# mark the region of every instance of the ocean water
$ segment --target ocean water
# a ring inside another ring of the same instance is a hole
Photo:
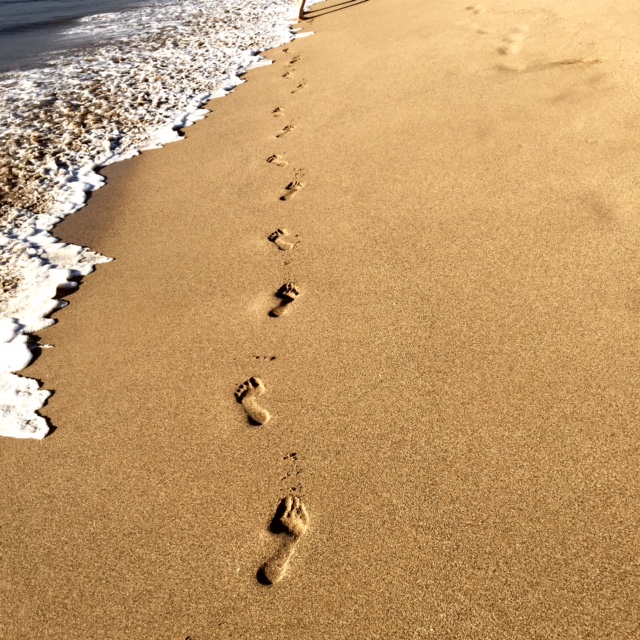
[[[81,24],[82,19],[88,19],[97,14],[119,14],[124,20],[129,11],[151,3],[146,0],[0,0],[0,72],[36,66],[46,60],[53,52],[71,48],[80,48],[94,45],[103,40],[105,35],[99,31],[85,30],[74,35],[68,32]]]
[[[85,204],[87,193],[103,185],[98,168],[180,139],[180,130],[206,115],[202,106],[212,98],[222,97],[238,85],[245,70],[264,63],[259,53],[295,38],[291,24],[296,11],[292,0],[100,0],[0,0],[0,435],[27,438],[43,438],[49,430],[45,420],[36,413],[50,394],[34,380],[15,375],[32,361],[31,334],[53,323],[50,315],[66,303],[55,299],[61,290],[74,288],[78,278],[91,272],[98,263],[110,260],[85,248],[62,243],[49,233],[56,223]]]

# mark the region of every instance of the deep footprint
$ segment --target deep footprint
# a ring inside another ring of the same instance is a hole
[[[273,533],[283,535],[282,547],[259,569],[257,577],[259,582],[266,585],[272,585],[281,581],[285,576],[288,570],[290,561],[293,556],[299,541],[308,530],[310,518],[307,509],[298,496],[288,495],[279,505],[270,528]]]
[[[275,136],[278,138],[280,138],[286,135],[292,131],[295,127],[295,125],[291,124],[286,126],[285,126],[280,133]]]
[[[284,109],[281,107],[277,107],[272,110],[272,114],[276,117],[280,117],[284,115]]]
[[[285,187],[286,191],[279,199],[283,201],[287,201],[294,197],[304,186],[304,184],[297,180],[294,180]]]
[[[290,250],[294,248],[294,242],[287,239],[291,237],[289,233],[286,229],[277,229],[268,236],[268,240],[274,243],[280,250],[285,251]]]
[[[269,316],[274,317],[280,317],[288,313],[293,303],[300,294],[300,293],[296,285],[292,283],[284,283],[278,290],[275,295],[277,297],[281,300],[279,304],[269,312]]]
[[[255,426],[261,426],[267,423],[271,417],[268,411],[258,405],[257,397],[263,395],[266,390],[264,384],[259,378],[251,377],[237,388],[235,392],[235,396],[237,401],[242,404],[248,416],[249,422]]]
[[[277,166],[282,167],[287,166],[288,162],[281,157],[281,156],[274,154],[267,158],[267,162],[268,162]]]

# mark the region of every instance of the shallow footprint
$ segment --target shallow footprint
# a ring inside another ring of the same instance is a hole
[[[486,12],[486,10],[484,6],[480,4],[474,4],[476,5],[471,5],[466,7],[466,10],[470,11],[477,15],[482,14]]]
[[[285,229],[278,228],[268,236],[268,240],[276,244],[279,249],[283,251],[287,251],[294,248],[294,242],[286,239],[290,237],[289,232]]]
[[[259,569],[257,577],[259,582],[266,585],[270,585],[280,582],[287,573],[290,561],[295,551],[297,544],[303,535],[307,532],[309,524],[309,513],[299,497],[290,495],[280,502],[270,528],[274,534],[281,534],[283,538],[281,548]]]
[[[272,110],[272,114],[276,117],[280,117],[284,115],[284,110],[283,108],[278,106]]]
[[[528,27],[524,26],[514,28],[507,36],[503,37],[503,45],[498,48],[498,52],[502,55],[513,55],[518,53],[522,50],[523,42],[526,38]]]
[[[304,186],[304,184],[297,180],[294,180],[285,187],[286,191],[279,199],[283,201],[287,201],[294,197]]]
[[[260,426],[265,424],[269,421],[271,416],[267,410],[259,406],[257,402],[257,397],[264,394],[266,390],[264,384],[259,378],[251,377],[237,388],[235,392],[236,400],[241,403],[247,413],[250,423],[256,426]]]
[[[273,154],[267,158],[267,162],[271,163],[277,166],[282,167],[286,166],[289,163],[280,156],[279,155]]]
[[[285,126],[280,133],[275,136],[278,138],[280,138],[291,132],[295,127],[296,126],[292,124],[288,124],[290,125]]]
[[[292,94],[297,92],[306,88],[306,82],[302,82],[293,90],[291,92]]]
[[[300,293],[296,285],[292,283],[284,283],[275,294],[276,297],[280,298],[281,302],[269,312],[269,316],[274,317],[280,317],[284,315],[289,311],[292,304],[300,294]]]

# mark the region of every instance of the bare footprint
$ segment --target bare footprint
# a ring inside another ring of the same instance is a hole
[[[302,58],[298,55],[296,55],[290,60],[289,64],[294,64],[300,60]]]
[[[281,77],[284,78],[288,78],[293,77],[294,73],[294,70],[288,70],[284,72]]]
[[[282,167],[286,166],[289,163],[280,156],[279,155],[273,154],[267,158],[267,162],[271,163],[277,166]]]
[[[503,45],[498,48],[498,53],[505,55],[513,55],[518,53],[522,50],[523,42],[527,38],[528,27],[524,26],[514,28],[507,36],[503,37]]]
[[[269,312],[269,316],[274,317],[280,317],[286,314],[300,293],[296,285],[292,283],[284,283],[275,294],[281,300],[279,304]]]
[[[306,82],[301,82],[303,83],[298,84],[295,89],[291,91],[292,94],[302,90],[305,89],[307,85]]]
[[[304,183],[297,180],[294,180],[285,187],[286,191],[279,199],[283,201],[287,201],[294,197],[304,186]]]
[[[477,15],[482,14],[486,12],[486,8],[483,5],[479,4],[474,4],[476,5],[471,5],[466,7],[466,10],[470,11]]]
[[[295,127],[295,125],[291,124],[289,124],[284,127],[280,133],[275,136],[278,138],[280,138],[291,132]]]
[[[251,377],[237,388],[235,392],[236,400],[241,403],[247,413],[250,423],[256,426],[260,426],[265,424],[269,421],[271,416],[267,410],[259,406],[257,402],[257,397],[263,395],[266,390],[264,384],[259,378]]]
[[[522,50],[522,42],[516,42],[502,45],[498,48],[498,52],[502,55],[514,55],[518,53]]]
[[[284,110],[283,108],[278,106],[279,107],[274,108],[271,113],[276,117],[280,117],[284,115]]]
[[[283,251],[287,251],[293,249],[295,245],[293,241],[286,240],[291,237],[289,233],[286,229],[282,229],[278,228],[268,236],[268,240],[276,244],[279,249]]]
[[[278,551],[259,569],[257,577],[260,584],[271,585],[280,582],[285,576],[288,570],[290,561],[293,556],[299,541],[308,530],[310,518],[307,509],[299,497],[288,495],[279,505],[270,527],[272,533],[283,536],[282,543]]]

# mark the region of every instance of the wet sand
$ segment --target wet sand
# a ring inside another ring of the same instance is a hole
[[[317,5],[304,27],[317,33],[268,54],[276,64],[248,73],[248,82],[229,97],[211,103],[212,115],[186,131],[186,140],[106,169],[108,185],[57,229],[58,236],[116,258],[85,280],[41,340],[52,345],[26,372],[56,392],[43,412],[57,429],[42,442],[1,441],[0,636],[7,638],[301,639],[376,638],[393,639],[636,638],[639,630],[638,512],[640,387],[640,91],[637,40],[640,11],[625,2],[499,2],[468,8],[465,3],[373,0]],[[279,578],[271,587],[260,583],[265,573]]]

